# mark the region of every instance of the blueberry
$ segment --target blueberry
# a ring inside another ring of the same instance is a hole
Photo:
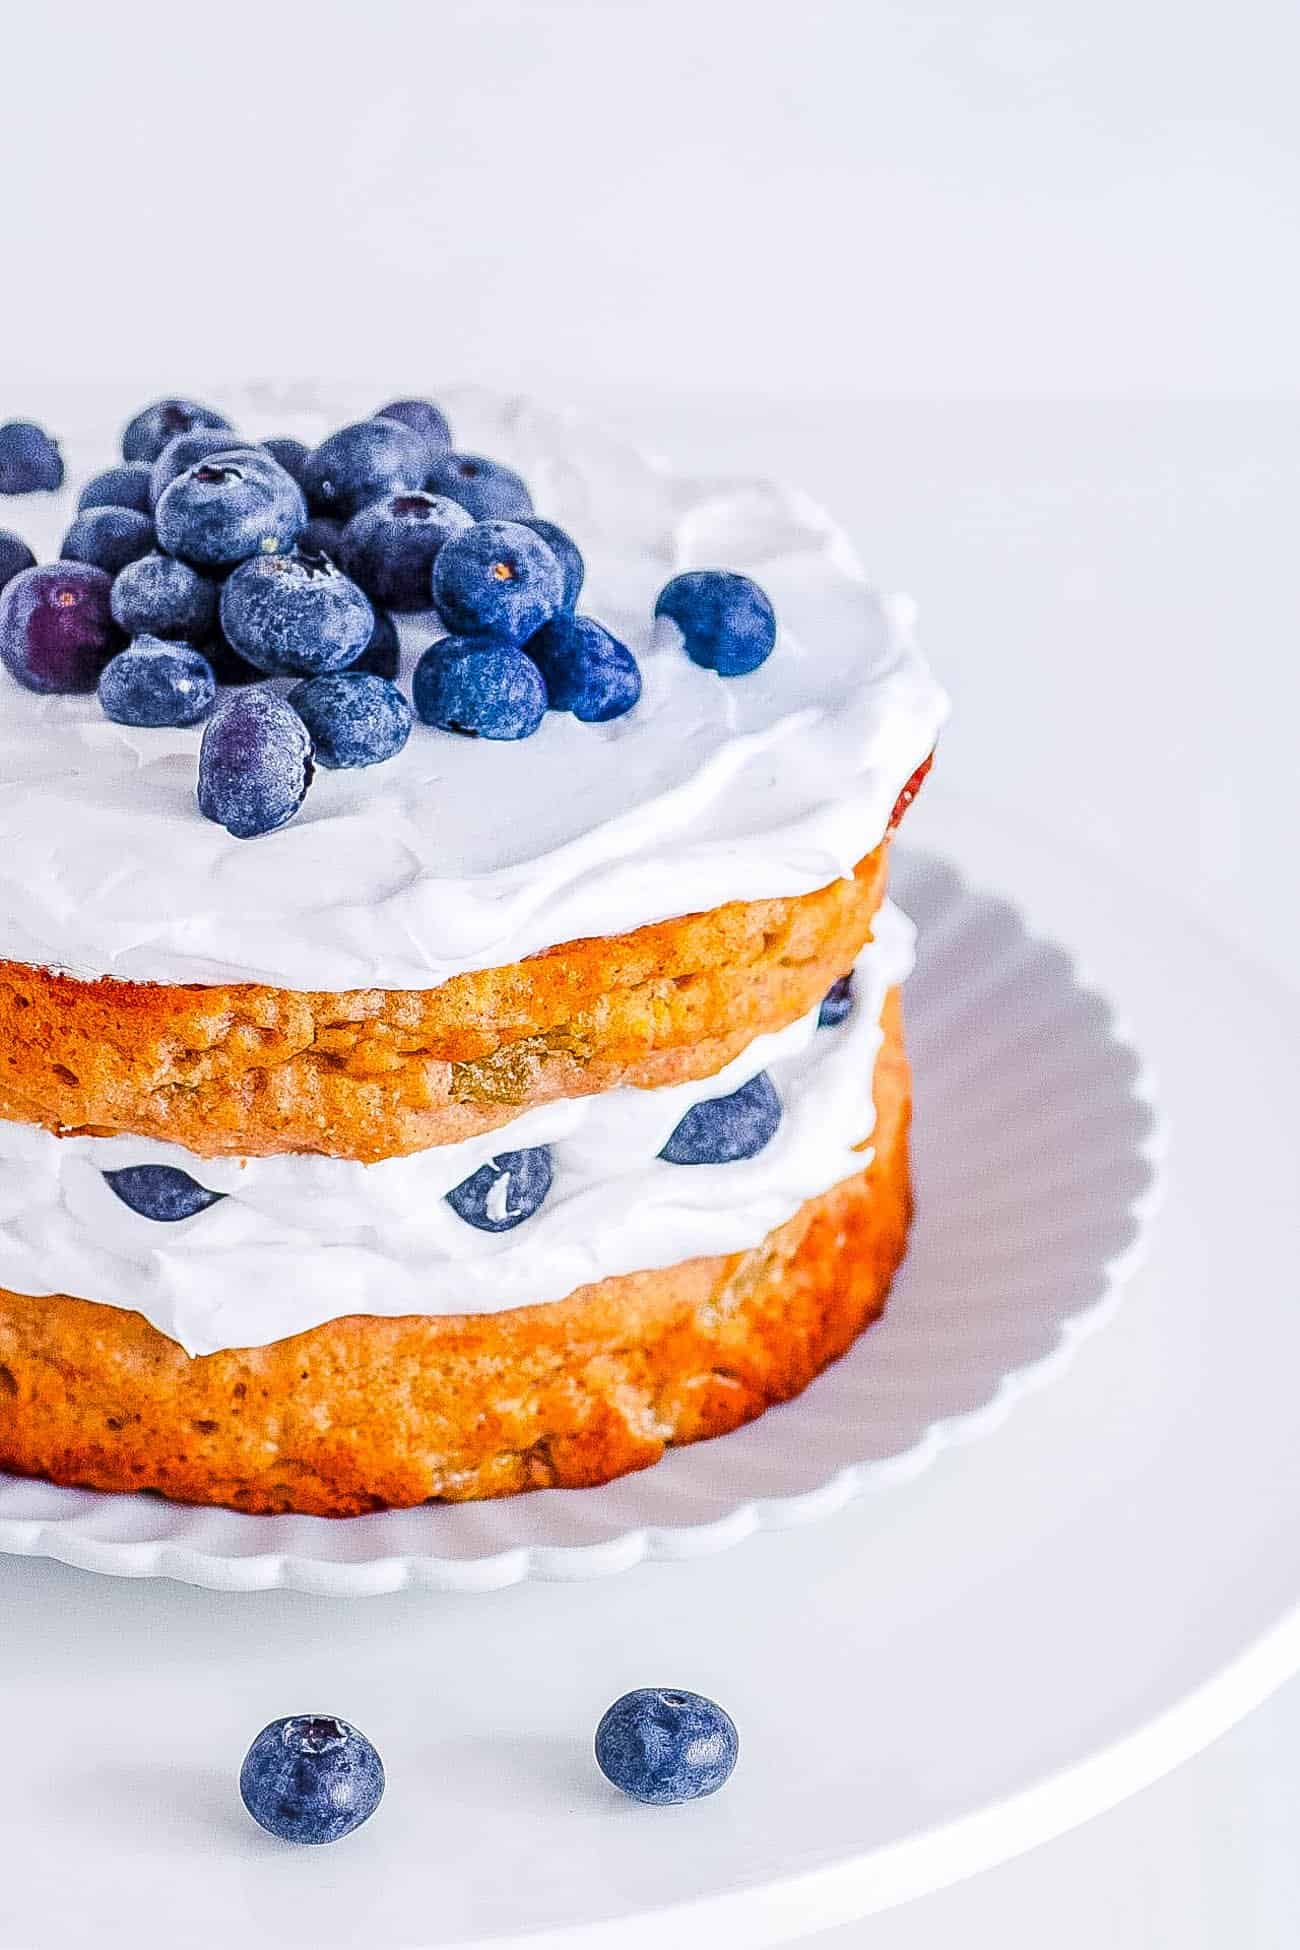
[[[725,1164],[754,1157],[772,1140],[781,1122],[782,1108],[779,1096],[766,1073],[760,1074],[728,1096],[706,1100],[693,1106],[680,1121],[658,1156],[675,1165]]]
[[[234,649],[255,666],[270,674],[311,676],[348,666],[368,648],[374,626],[373,610],[364,593],[325,556],[280,555],[257,558],[242,565],[226,581],[220,599],[221,629]]]
[[[104,1172],[105,1181],[120,1200],[140,1216],[157,1222],[174,1223],[188,1219],[219,1201],[224,1195],[210,1191],[179,1168],[161,1165],[143,1165]]]
[[[451,446],[451,431],[447,419],[437,406],[423,399],[400,399],[380,407],[372,417],[398,421],[419,434],[424,441],[430,459]]]
[[[13,578],[0,593],[0,658],[13,676],[28,689],[43,693],[91,692],[95,690],[101,670],[123,641],[110,610],[112,580],[103,570],[86,564],[61,562],[27,569]]]
[[[300,807],[312,777],[311,742],[304,723],[290,704],[268,687],[259,685],[232,693],[220,703],[205,727],[199,757],[197,791],[200,812],[238,838],[250,838],[282,827]]]
[[[38,491],[54,491],[63,485],[64,467],[59,447],[43,429],[31,422],[11,421],[0,426],[0,494],[17,495]]]
[[[374,419],[346,426],[330,436],[310,455],[303,484],[313,513],[326,515],[345,522],[365,507],[387,495],[422,486],[429,462],[427,445],[420,434],[396,420]]]
[[[293,437],[274,437],[261,442],[263,446],[299,485],[303,485],[306,467],[311,451],[307,444]]]
[[[172,557],[152,552],[126,565],[114,580],[111,601],[113,618],[130,637],[143,634],[200,643],[216,628],[218,591],[215,585],[190,566]]]
[[[822,1028],[836,1027],[848,1017],[853,1007],[853,975],[852,971],[835,982],[826,993],[820,1005],[817,1025]]]
[[[519,644],[534,634],[559,608],[563,592],[563,574],[555,556],[541,539],[519,523],[493,520],[478,522],[447,542],[438,554],[432,577],[433,601],[449,631],[462,635],[490,635],[501,641]]]
[[[332,768],[362,767],[386,761],[396,755],[406,744],[412,724],[412,709],[396,684],[380,676],[351,669],[318,676],[294,687],[288,700],[303,719],[310,734],[317,763]]]
[[[153,509],[150,488],[151,469],[142,463],[124,463],[101,472],[85,484],[78,498],[78,510],[107,506],[123,507],[147,514]]]
[[[263,1829],[282,1840],[304,1844],[323,1844],[337,1841],[363,1824],[377,1810],[385,1789],[385,1773],[378,1754],[366,1737],[347,1723],[331,1716],[305,1715],[273,1721],[256,1737],[243,1763],[239,1783],[241,1798],[250,1815]]]
[[[114,577],[130,563],[139,560],[154,550],[156,538],[150,517],[137,511],[116,506],[98,506],[86,510],[77,516],[64,537],[60,555],[63,560],[87,563],[101,568]]]
[[[164,550],[200,568],[229,566],[259,555],[273,555],[292,547],[308,517],[300,488],[269,455],[242,450],[197,463],[170,483],[160,498],[155,511],[158,537]]]
[[[127,425],[122,438],[122,453],[125,460],[152,464],[174,436],[198,427],[229,428],[230,424],[219,412],[192,401],[178,398],[170,398],[157,401],[137,414]]]
[[[19,573],[36,565],[35,554],[22,539],[11,531],[0,529],[0,592]]]
[[[548,520],[534,516],[518,517],[520,525],[528,528],[542,539],[551,550],[560,564],[564,580],[561,608],[569,612],[575,608],[585,577],[584,559],[576,544],[564,530]]]
[[[512,741],[532,735],[543,720],[547,706],[545,685],[535,663],[519,648],[487,640],[446,637],[425,651],[417,664],[412,679],[412,695],[416,712],[423,722],[465,735]]]
[[[641,1688],[622,1696],[603,1715],[595,1735],[595,1755],[600,1770],[611,1783],[636,1800],[653,1805],[672,1805],[708,1796],[724,1786],[736,1764],[739,1743],[736,1727],[728,1714],[714,1702],[696,1693],[662,1688]]]
[[[670,617],[682,632],[686,651],[694,662],[727,678],[745,674],[761,666],[775,646],[776,626],[772,605],[763,590],[748,577],[724,570],[689,571],[673,578],[659,594],[654,615]]]
[[[549,705],[552,709],[570,711],[583,722],[601,722],[623,715],[635,705],[641,694],[640,670],[631,652],[593,619],[566,614],[552,618],[525,643],[526,653],[536,662],[546,684]]]
[[[383,609],[376,609],[374,627],[366,649],[346,668],[355,672],[368,673],[393,680],[398,676],[401,658],[400,638],[392,618]]]
[[[201,426],[175,436],[153,462],[150,472],[150,506],[154,507],[171,481],[201,461],[222,454],[256,451],[228,429]]]
[[[431,605],[431,578],[434,561],[444,543],[471,526],[471,517],[457,502],[418,490],[388,496],[357,513],[342,531],[340,564],[377,604],[402,612],[425,610]]]
[[[170,643],[144,634],[110,660],[99,678],[98,695],[106,716],[120,723],[146,727],[187,726],[198,722],[210,710],[216,694],[216,680],[209,660],[185,643]]]
[[[447,1202],[462,1220],[480,1230],[498,1234],[512,1229],[531,1217],[545,1200],[552,1183],[552,1164],[549,1149],[542,1146],[497,1155],[446,1195]]]
[[[532,502],[528,489],[519,475],[502,464],[480,455],[448,452],[435,456],[424,483],[432,493],[449,496],[465,507],[476,521],[526,516],[532,512]]]

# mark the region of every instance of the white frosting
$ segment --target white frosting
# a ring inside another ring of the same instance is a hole
[[[871,1155],[852,1148],[870,1134],[872,1079],[884,993],[911,969],[912,925],[888,903],[877,916],[876,939],[859,960],[854,1008],[842,1026],[818,1032],[816,1011],[777,1034],[762,1036],[713,1079],[651,1091],[626,1086],[598,1096],[538,1106],[487,1136],[368,1166],[316,1156],[200,1160],[179,1147],[135,1138],[56,1137],[38,1127],[0,1122],[0,1286],[30,1294],[60,1292],[136,1310],[193,1354],[267,1344],[340,1316],[486,1312],[557,1299],[598,1278],[752,1247],[809,1199],[863,1168]],[[678,1166],[656,1155],[690,1105],[735,1089],[766,1068],[784,1104],[778,1133],[754,1159],[719,1166]],[[466,1224],[445,1202],[444,1194],[497,1153],[542,1144],[552,1146],[553,1186],[538,1213],[511,1231],[493,1235]],[[186,1221],[165,1225],[134,1214],[108,1187],[102,1172],[140,1163],[172,1163],[226,1198]]]
[[[589,561],[582,605],[630,643],[643,663],[644,697],[630,715],[600,726],[551,712],[535,737],[515,744],[473,741],[417,725],[403,754],[379,768],[318,773],[301,811],[287,827],[250,843],[201,818],[193,797],[200,730],[136,730],[107,721],[94,698],[35,697],[0,672],[0,956],[95,975],[170,982],[262,981],[295,989],[422,988],[574,938],[610,933],[733,900],[800,895],[843,875],[881,838],[899,791],[933,746],[947,703],[911,640],[908,606],[880,602],[842,533],[805,497],[767,483],[678,479],[578,422],[473,394],[445,396],[460,445],[505,459],[529,479],[538,511],[570,527]],[[776,650],[757,673],[727,681],[689,662],[670,623],[651,630],[654,597],[669,575],[686,566],[722,566],[753,573],[771,596],[780,625]],[[296,434],[309,440],[374,406],[372,393],[314,399],[265,391],[218,399],[248,435]],[[0,513],[45,555],[55,555],[75,495],[8,502]],[[122,412],[87,430],[59,429],[76,483],[113,460]],[[408,666],[440,629],[426,618],[403,628]]]

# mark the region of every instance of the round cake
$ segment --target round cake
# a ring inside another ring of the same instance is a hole
[[[889,842],[927,770],[947,705],[913,640],[909,605],[876,597],[842,533],[805,497],[763,481],[683,478],[570,418],[474,393],[376,408],[371,396],[257,388],[208,410],[167,401],[136,416],[76,410],[57,436],[67,485],[0,499],[0,519],[46,568],[0,541],[0,1470],[257,1511],[332,1514],[600,1482],[654,1462],[668,1445],[721,1434],[800,1390],[879,1313],[907,1240],[909,1091],[898,990],[912,962],[912,928],[885,896]]]

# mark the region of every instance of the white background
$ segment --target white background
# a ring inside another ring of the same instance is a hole
[[[226,373],[392,374],[394,386],[468,377],[584,400],[689,460],[766,467],[804,479],[848,519],[881,581],[912,588],[957,706],[932,813],[974,794],[1168,888],[1294,985],[1293,845],[1299,604],[1294,566],[1300,468],[1300,149],[1296,136],[1297,14],[1288,6],[1059,5],[683,4],[233,4],[30,10],[6,23],[0,146],[0,419],[63,376],[138,376],[146,393]],[[830,1940],[877,1950],[925,1950],[954,1941],[1194,1949],[1291,1943],[1299,1907],[1300,1700],[1293,1689],[1172,1781],[1035,1856]]]

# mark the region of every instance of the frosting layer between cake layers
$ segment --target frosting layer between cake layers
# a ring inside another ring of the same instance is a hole
[[[881,840],[900,789],[931,750],[948,705],[911,638],[909,606],[877,597],[844,535],[807,498],[768,482],[680,479],[579,422],[476,393],[445,397],[460,446],[502,458],[530,481],[537,510],[571,529],[588,559],[583,605],[628,642],[642,662],[643,699],[628,716],[595,726],[552,711],[534,738],[504,745],[416,727],[403,753],[374,770],[318,772],[301,813],[283,830],[246,843],[199,816],[193,797],[200,730],[138,730],[108,721],[94,697],[37,697],[4,678],[0,721],[0,958],[63,968],[78,976],[175,983],[260,982],[293,989],[423,988],[584,936],[611,934],[730,902],[807,893],[846,873]],[[689,566],[722,566],[754,574],[774,601],[780,631],[775,652],[756,673],[727,681],[689,661],[671,622],[652,627],[653,600],[670,575]],[[374,407],[373,397],[335,393],[327,402],[264,391],[216,399],[250,438],[289,433],[310,440]],[[45,556],[56,555],[74,495],[16,500],[8,517]],[[107,413],[99,426],[66,431],[73,482],[112,459],[119,422]],[[442,628],[431,615],[402,624],[406,671]]]
[[[485,1136],[368,1166],[319,1156],[202,1160],[175,1146],[133,1138],[56,1137],[35,1126],[0,1122],[0,1286],[25,1294],[61,1293],[133,1309],[193,1354],[264,1345],[344,1315],[483,1313],[558,1299],[593,1280],[751,1248],[811,1198],[866,1167],[872,1117],[871,1086],[884,997],[911,969],[914,934],[910,922],[887,902],[876,917],[876,938],[857,962],[854,1008],[839,1028],[818,1030],[816,1010],[777,1034],[761,1036],[714,1078],[654,1091],[625,1087],[598,1096],[541,1105]],[[783,1103],[782,1124],[754,1158],[724,1165],[679,1166],[656,1155],[691,1105],[732,1091],[767,1069]],[[542,1208],[514,1230],[497,1234],[473,1229],[445,1203],[444,1194],[501,1152],[545,1144],[552,1148],[554,1184]],[[141,1163],[174,1164],[224,1199],[188,1220],[164,1225],[137,1215],[112,1193],[102,1173]]]

